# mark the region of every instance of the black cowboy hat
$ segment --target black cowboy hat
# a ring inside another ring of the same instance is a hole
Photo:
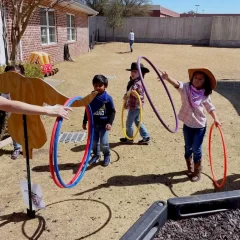
[[[126,71],[138,70],[137,63],[138,62],[133,62],[131,65],[131,69],[126,69]],[[144,66],[141,62],[140,65],[142,73],[149,73],[149,69],[145,67]]]

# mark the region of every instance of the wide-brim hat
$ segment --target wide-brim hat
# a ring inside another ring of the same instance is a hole
[[[197,68],[193,69],[188,69],[189,77],[190,81],[191,80],[196,72],[201,72],[205,74],[209,77],[211,84],[211,89],[214,90],[216,88],[217,82],[212,72],[206,68]]]
[[[126,69],[126,71],[138,70],[137,62],[133,62],[131,65],[131,68],[130,69]],[[141,62],[140,65],[142,73],[149,73],[149,69],[145,67],[144,66]]]

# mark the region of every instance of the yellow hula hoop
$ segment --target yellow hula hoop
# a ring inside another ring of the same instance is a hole
[[[122,130],[125,137],[129,140],[134,140],[136,137],[140,129],[140,128],[142,121],[142,102],[140,96],[136,90],[132,91],[127,93],[127,97],[128,97],[132,94],[134,94],[138,99],[140,107],[140,120],[136,131],[133,137],[131,138],[128,136],[127,135],[126,130],[124,126],[125,125],[124,121],[123,117],[124,119],[124,112],[125,108],[126,100],[124,100],[122,108]]]

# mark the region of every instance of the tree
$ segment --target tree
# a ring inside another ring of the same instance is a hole
[[[151,0],[121,0],[123,7],[124,7],[123,14],[124,17],[141,16],[149,16],[150,14],[150,10]]]
[[[142,16],[146,16],[150,15],[150,8],[151,0],[119,0],[119,6],[121,5],[123,8],[123,12],[122,10],[123,17]],[[98,12],[100,16],[106,16],[106,10],[108,7],[112,7],[112,4],[116,1],[114,0],[86,0],[87,5],[92,8]]]
[[[121,27],[123,22],[123,13],[124,9],[121,3],[121,0],[113,0],[109,3],[108,3],[104,10],[104,15],[106,16],[106,20],[109,27],[112,28],[113,32],[113,38],[115,42],[115,30],[117,27]]]
[[[6,23],[5,10],[4,3],[2,0],[0,3],[0,8],[1,18],[3,26],[2,25],[3,35],[4,48],[5,56],[5,63],[7,66],[8,62],[8,45],[7,34]]]
[[[103,16],[104,14],[104,8],[105,10],[107,3],[108,5],[108,0],[86,0],[86,4],[93,9],[99,13],[98,15]]]
[[[19,44],[22,37],[26,29],[30,19],[36,8],[44,2],[44,0],[8,0],[8,4],[10,4],[12,10],[10,16],[12,21],[11,32],[11,50],[10,59],[13,65],[14,63],[15,65],[17,58],[17,53],[19,48]],[[62,2],[69,2],[69,3],[73,0],[55,0],[49,8],[53,8],[56,5]],[[5,0],[1,0],[0,9],[3,13],[4,6],[5,7],[4,3],[6,4]],[[6,28],[5,31],[6,33]]]
[[[195,13],[192,9],[191,11],[185,12],[183,14],[195,15],[199,13]]]

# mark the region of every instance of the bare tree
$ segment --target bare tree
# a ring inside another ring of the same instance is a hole
[[[199,13],[195,13],[192,9],[191,11],[185,12],[183,14],[195,15]]]
[[[115,42],[115,29],[122,26],[123,20],[123,11],[124,9],[120,0],[113,0],[109,3],[108,3],[104,10],[104,15],[106,16],[106,20],[109,27],[112,28],[113,32],[113,38]]]
[[[150,10],[151,0],[121,0],[123,7],[124,7],[123,14],[124,17],[141,16],[149,16],[150,14]]]
[[[8,58],[9,60],[8,53],[8,48],[7,33],[6,22],[5,9],[6,11],[5,6],[3,1],[1,1],[0,4],[0,9],[2,24],[3,39],[4,45],[5,59],[5,63],[7,66],[8,62]]]
[[[110,0],[87,0],[85,1],[87,5],[99,13],[98,15],[103,16],[104,14],[104,10],[109,1]]]
[[[13,65],[14,63],[15,65],[17,58],[16,60],[20,41],[28,25],[30,19],[33,13],[36,9],[38,6],[42,4],[44,0],[8,0],[8,4],[10,4],[12,10],[10,16],[12,21],[11,32],[11,50],[10,59]],[[55,0],[50,7],[51,8],[52,8],[58,4],[64,2],[71,2],[75,0]],[[4,7],[4,0],[0,0],[1,2],[1,7]]]
[[[150,15],[150,8],[151,0],[119,0],[119,5],[121,4],[123,8],[122,13],[123,17],[140,16],[146,16]],[[109,7],[113,8],[112,7],[115,0],[86,0],[86,4],[90,7],[99,12],[99,15],[104,16],[106,16],[106,9]]]

